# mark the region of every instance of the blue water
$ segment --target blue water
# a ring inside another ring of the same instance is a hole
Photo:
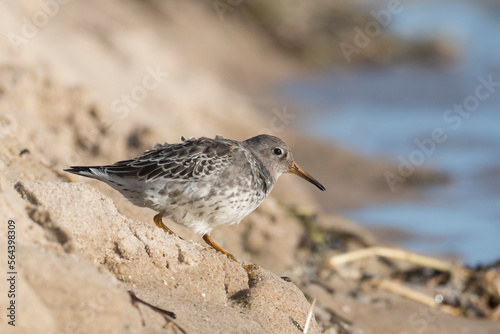
[[[428,187],[423,198],[409,202],[393,202],[347,211],[341,213],[368,226],[385,226],[415,232],[417,236],[403,245],[415,251],[431,254],[442,253],[455,253],[467,264],[487,263],[500,258],[500,87],[495,88],[494,92],[454,129],[453,122],[446,122],[443,115],[455,104],[462,104],[467,97],[475,94],[476,87],[480,84],[479,77],[487,78],[490,74],[495,82],[500,82],[500,7],[456,0],[452,1],[425,1],[405,4],[403,12],[394,17],[388,28],[393,34],[409,39],[424,39],[430,37],[446,40],[458,50],[458,59],[451,64],[440,68],[405,64],[396,64],[382,68],[339,68],[306,82],[296,82],[285,87],[285,95],[309,107],[310,117],[306,129],[312,134],[326,138],[336,144],[369,156],[384,157],[398,163],[399,157],[408,158],[417,147],[414,141],[429,138],[434,128],[441,128],[448,138],[443,144],[436,144],[435,151],[426,158],[424,165],[445,172],[453,180],[447,185]]]

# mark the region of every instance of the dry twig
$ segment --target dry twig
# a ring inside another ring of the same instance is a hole
[[[304,326],[303,333],[307,333],[308,331],[309,326],[312,318],[313,312],[314,307],[316,302],[316,298],[315,297],[312,303],[311,303],[309,311],[307,317],[306,322]]]
[[[405,286],[398,281],[392,280],[378,280],[372,279],[370,283],[383,289],[400,295],[428,306],[433,308],[437,308],[443,312],[450,315],[458,317],[462,315],[462,311],[459,309],[449,305],[440,304],[432,297],[420,292],[416,291]]]
[[[458,265],[451,263],[430,257],[410,252],[403,250],[384,247],[370,247],[330,257],[329,264],[334,269],[339,265],[354,261],[371,256],[377,256],[407,261],[422,266],[427,267],[446,272],[452,272]]]
[[[406,261],[420,266],[427,267],[444,272],[453,273],[458,271],[468,276],[473,274],[470,270],[460,265],[444,261],[430,257],[398,249],[394,249],[385,247],[371,247],[333,256],[328,261],[329,265],[334,269],[338,270],[341,265],[371,256],[376,256]],[[455,316],[462,316],[461,310],[452,306],[440,304],[432,297],[420,292],[414,290],[405,286],[398,281],[372,278],[369,282],[373,285],[421,303],[430,307],[437,308],[446,313]],[[350,278],[354,277],[351,273]]]

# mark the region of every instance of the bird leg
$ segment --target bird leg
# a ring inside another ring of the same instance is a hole
[[[225,250],[223,248],[213,241],[209,235],[210,234],[206,234],[204,235],[203,236],[203,240],[209,245],[216,250],[224,254],[230,259],[238,263],[240,262],[231,254]]]
[[[164,224],[162,221],[162,214],[158,213],[160,214],[155,215],[153,219],[155,223],[158,227],[163,229],[166,232],[170,234],[174,234],[175,236],[175,233],[165,225]]]
[[[203,240],[209,245],[217,251],[218,251],[224,254],[231,260],[237,262],[235,263],[240,263],[234,256],[225,250],[211,239],[211,238],[208,234],[204,234],[206,235],[203,235]],[[166,226],[162,221],[162,215],[160,214],[156,214],[158,215],[155,215],[153,220],[158,227],[163,229],[166,232],[170,234],[174,234],[175,236],[175,233]],[[258,266],[254,264],[249,264],[251,265],[242,265],[242,266],[246,271],[250,273],[252,271],[259,268]]]

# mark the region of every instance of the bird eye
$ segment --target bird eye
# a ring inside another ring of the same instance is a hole
[[[284,154],[283,153],[282,149],[280,148],[274,148],[273,151],[274,154],[279,156],[280,155]]]

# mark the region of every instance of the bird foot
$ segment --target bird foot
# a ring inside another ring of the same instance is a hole
[[[156,214],[153,219],[155,223],[158,227],[163,229],[166,233],[173,234],[175,235],[175,233],[165,225],[164,224],[162,220],[162,215],[160,214]]]
[[[235,262],[239,263],[239,262],[236,258],[236,257],[229,253],[225,253],[225,254],[227,257],[229,259]]]
[[[242,264],[237,260],[235,256],[225,250],[213,241],[209,235],[205,234],[203,237],[203,239],[206,243],[219,252],[224,254],[228,257],[227,258],[237,263],[241,264],[242,268],[248,273],[249,277],[253,277],[253,272],[258,269],[259,269],[259,266],[255,264]]]
[[[241,267],[246,271],[248,278],[248,282],[249,286],[253,286],[255,284],[256,276],[256,270],[260,269],[259,268],[259,266],[255,264],[246,264]]]
[[[254,264],[245,264],[247,265],[242,265],[243,269],[245,269],[245,271],[249,272],[253,272],[254,270],[258,270],[260,267],[258,265]]]

